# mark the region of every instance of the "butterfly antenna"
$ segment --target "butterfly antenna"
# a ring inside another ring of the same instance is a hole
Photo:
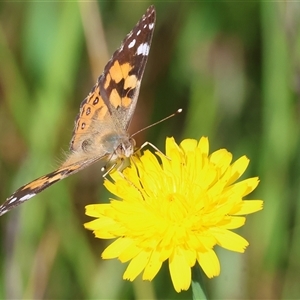
[[[182,112],[183,109],[179,108],[181,109],[179,109],[174,113],[158,121],[139,130],[130,136],[132,137],[143,131],[152,127],[160,123],[165,121],[166,120],[171,118]]]

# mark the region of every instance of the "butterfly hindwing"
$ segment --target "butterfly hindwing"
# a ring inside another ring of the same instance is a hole
[[[82,150],[83,143],[92,136],[101,133],[102,135],[110,131],[113,126],[113,121],[108,110],[107,104],[105,104],[100,93],[99,85],[96,85],[85,99],[83,100],[81,104],[79,113],[76,118],[74,127],[73,134],[70,144],[70,151],[78,151]]]

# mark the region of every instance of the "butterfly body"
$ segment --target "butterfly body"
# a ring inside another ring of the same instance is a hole
[[[16,206],[28,200],[46,188],[59,181],[100,160],[105,164],[128,158],[134,153],[135,142],[128,132],[128,128],[136,106],[142,78],[145,68],[150,48],[155,22],[155,8],[150,6],[140,20],[129,34],[125,38],[119,49],[116,50],[105,67],[103,72],[88,95],[81,103],[79,112],[75,120],[75,124],[72,138],[70,144],[70,153],[65,161],[60,168],[29,183],[21,187],[10,196],[0,207],[0,216],[4,214]]]

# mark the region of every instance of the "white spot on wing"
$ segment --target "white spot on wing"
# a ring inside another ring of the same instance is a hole
[[[35,193],[32,193],[25,195],[18,200],[22,202],[27,200],[31,198],[37,194]]]
[[[141,30],[138,30],[137,35],[136,33],[137,37],[141,32]]]
[[[130,43],[129,42],[128,48],[131,48],[135,45],[136,41],[134,38]]]
[[[136,55],[147,55],[149,54],[149,50],[150,48],[148,44],[149,43],[142,43],[144,44],[140,44],[138,48],[136,53],[138,54]]]
[[[4,215],[7,211],[8,213],[8,209],[4,209],[3,211],[0,207],[0,216]]]
[[[152,24],[149,24],[149,29],[152,30],[154,26],[154,23],[150,23]]]
[[[8,204],[10,204],[16,201],[17,199],[17,197],[12,197],[14,198],[9,199]]]
[[[6,213],[15,206],[16,206],[29,199],[36,195],[36,193],[32,193],[28,194],[23,196],[24,197],[19,198],[15,196],[12,196],[9,198],[7,200],[4,204],[0,206],[0,216],[4,215]]]

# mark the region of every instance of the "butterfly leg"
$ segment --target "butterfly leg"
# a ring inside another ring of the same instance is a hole
[[[115,162],[107,169],[107,165],[103,166],[101,169],[102,172],[106,172],[101,176],[105,177],[114,169],[116,169],[122,176],[122,171],[126,166],[127,168],[127,164],[125,164],[125,162],[126,158],[121,158],[120,160]]]
[[[107,170],[106,166],[103,166],[101,169],[102,172],[106,172],[101,176],[104,177],[105,177],[116,167],[117,163],[115,163],[108,169]]]
[[[140,150],[147,146],[148,145],[152,147],[152,148],[158,152],[163,156],[169,160],[172,160],[161,151],[153,144],[147,141],[141,145],[137,150],[137,151],[134,152],[136,152]]]

